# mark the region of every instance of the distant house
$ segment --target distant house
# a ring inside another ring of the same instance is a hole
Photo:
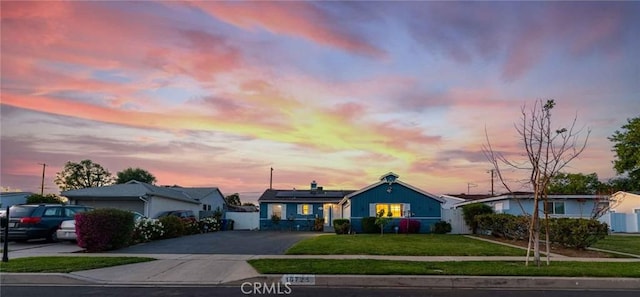
[[[444,195],[440,195],[439,198],[443,200],[443,204],[440,206],[444,209],[451,209],[455,208],[455,205],[469,200],[445,194]]]
[[[362,220],[366,217],[375,217],[380,210],[385,210],[385,215],[390,212],[392,213],[392,221],[385,227],[387,232],[391,232],[393,227],[398,225],[402,218],[410,217],[412,219],[420,221],[420,233],[430,233],[432,225],[441,220],[442,216],[442,211],[441,204],[445,201],[437,196],[410,185],[399,180],[399,176],[391,172],[380,177],[379,181],[353,193],[346,195],[339,203],[342,213],[343,218],[350,219],[352,231],[357,233],[363,231]]]
[[[316,217],[324,220],[324,226],[331,227],[333,219],[342,218],[341,211],[337,204],[347,195],[355,191],[353,190],[326,190],[313,181],[308,189],[302,190],[293,189],[287,190],[268,189],[262,194],[258,200],[260,209],[260,230],[288,230],[309,231],[313,229]]]
[[[28,197],[34,194],[35,193],[29,192],[0,192],[0,208],[4,208],[5,209],[8,207],[18,204],[22,204],[26,203]]]
[[[593,217],[594,213],[603,201],[608,201],[608,196],[602,195],[548,195],[548,207],[550,217],[590,218]],[[461,208],[462,206],[474,203],[483,203],[492,207],[496,213],[505,213],[515,215],[532,214],[534,207],[533,198],[533,193],[517,192],[483,199],[467,201],[456,204],[454,208]],[[544,216],[544,205],[542,201],[539,202],[539,215]]]
[[[222,210],[225,202],[222,194],[218,188],[214,187],[205,187],[201,188],[172,186],[173,187],[162,187],[136,181],[131,181],[126,183],[107,186],[64,191],[60,194],[69,199],[70,204],[74,204],[90,206],[97,208],[114,208],[139,212],[148,217],[153,217],[164,211],[175,210],[192,210],[198,216],[201,211],[210,211],[219,208]]]
[[[628,192],[620,191],[612,194],[610,201],[610,210],[611,214],[610,223],[612,232],[623,232],[632,233],[640,232],[640,192]]]

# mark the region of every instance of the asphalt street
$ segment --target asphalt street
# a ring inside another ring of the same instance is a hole
[[[0,290],[0,297],[39,297],[43,296],[52,297],[72,296],[109,297],[168,296],[212,297],[241,296],[309,296],[317,297],[326,296],[352,296],[383,297],[394,296],[403,297],[408,296],[431,297],[493,297],[497,296],[504,297],[601,297],[605,296],[628,297],[639,297],[640,291],[604,290],[508,290],[496,289],[492,290],[464,289],[386,288],[337,288],[293,286],[289,291],[284,288],[269,293],[261,291],[254,292],[250,286],[241,287],[237,286],[195,287],[132,287],[78,286],[3,286]]]

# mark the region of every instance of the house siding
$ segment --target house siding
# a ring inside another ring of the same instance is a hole
[[[260,230],[284,230],[307,231],[312,231],[315,222],[315,218],[324,218],[323,203],[299,203],[283,202],[282,203],[272,202],[268,203],[260,203]],[[283,206],[283,210],[284,212],[279,223],[278,224],[274,224],[271,219],[271,215],[270,211],[273,206],[278,204]],[[302,205],[304,204],[309,204],[311,207],[312,214],[306,215],[298,214],[298,205]]]
[[[441,206],[440,202],[414,190],[397,183],[390,184],[385,183],[374,187],[366,191],[350,197],[351,207],[351,211],[350,215],[352,230],[357,233],[362,232],[362,218],[372,216],[369,205],[383,203],[395,204],[399,203],[404,204],[409,204],[412,218],[421,222],[419,233],[430,233],[432,225],[441,220]],[[392,232],[394,226],[398,225],[400,218],[394,218],[385,228],[385,232]],[[391,186],[391,192],[387,191]]]
[[[549,199],[549,202],[564,202],[565,212],[564,214],[554,214],[550,213],[550,217],[560,217],[583,218],[591,218],[592,213],[596,202],[594,199],[586,199],[586,201],[579,201],[576,199]],[[495,204],[500,203],[504,204],[503,213],[515,215],[523,215],[523,208],[527,215],[533,213],[534,204],[532,199],[517,199],[509,198],[509,199],[494,201],[484,203],[495,209]],[[539,212],[540,216],[544,216],[544,205],[541,200],[539,203]]]

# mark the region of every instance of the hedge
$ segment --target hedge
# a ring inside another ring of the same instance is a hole
[[[334,230],[336,234],[348,234],[350,230],[350,220],[348,219],[335,219],[334,221],[333,219],[333,224]]]
[[[380,228],[379,226],[375,224],[376,218],[377,217],[364,217],[362,220],[362,227],[363,233],[380,233]]]
[[[402,218],[399,223],[399,233],[405,234],[410,233],[419,233],[420,227],[420,221],[411,219],[403,218]]]
[[[473,234],[477,234],[478,228],[478,222],[475,217],[479,215],[488,214],[493,213],[493,209],[489,206],[485,204],[481,203],[473,203],[471,204],[465,205],[462,207],[463,213],[463,217],[466,223],[471,229]]]
[[[180,217],[169,215],[171,216],[160,217],[160,221],[164,227],[164,236],[161,238],[171,238],[183,236],[185,233],[185,223]]]
[[[433,227],[433,232],[437,234],[444,234],[448,233],[452,231],[452,227],[451,224],[445,221],[440,221],[436,223],[435,223]]]
[[[128,246],[132,240],[134,225],[134,214],[128,211],[116,209],[107,208],[105,209],[98,209],[87,212],[79,213],[75,215],[77,240],[78,246],[84,248],[89,252],[97,252],[116,249]]]

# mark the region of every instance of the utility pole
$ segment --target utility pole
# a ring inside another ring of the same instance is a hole
[[[269,189],[271,190],[272,189],[273,173],[273,169],[274,171],[273,167],[271,167],[270,172],[270,185]]]
[[[491,173],[491,196],[494,196],[494,179],[495,169],[491,169],[488,171],[486,171]]]
[[[43,166],[42,174],[41,187],[41,196],[45,195],[44,194],[44,187],[45,173],[45,169],[47,165],[44,163],[40,163],[38,164]]]

